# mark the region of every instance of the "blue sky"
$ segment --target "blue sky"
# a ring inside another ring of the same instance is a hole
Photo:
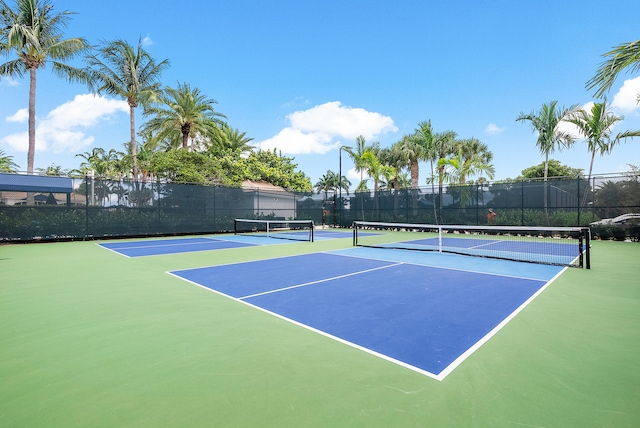
[[[514,178],[524,169],[545,160],[535,146],[536,137],[527,123],[514,122],[520,112],[538,111],[543,103],[557,100],[560,106],[587,105],[595,100],[584,84],[593,76],[605,52],[618,44],[639,39],[637,20],[640,4],[636,1],[617,0],[605,6],[601,1],[584,0],[523,2],[513,1],[374,1],[327,0],[219,1],[112,0],[108,2],[76,0],[52,0],[57,10],[76,11],[64,36],[87,38],[91,44],[122,38],[135,45],[140,37],[156,60],[170,59],[171,67],[162,75],[162,83],[174,87],[183,82],[199,88],[206,96],[217,100],[216,110],[226,115],[231,126],[247,133],[262,148],[276,147],[292,158],[314,183],[329,169],[337,172],[340,145],[352,145],[359,134],[386,147],[413,131],[421,121],[430,120],[436,131],[454,130],[460,138],[479,138],[494,153],[495,179]],[[85,86],[69,84],[52,75],[50,68],[38,70],[36,169],[55,164],[67,169],[77,168],[82,159],[75,155],[96,147],[121,149],[128,138],[128,109],[122,100],[90,95]],[[26,171],[28,78],[12,79],[0,78],[0,148]],[[622,74],[608,95],[616,113],[626,118],[613,132],[640,128],[640,108],[635,101],[640,88],[640,75]],[[640,138],[616,147],[611,155],[595,160],[594,173],[628,171],[627,164],[640,165]],[[575,147],[552,156],[567,165],[588,170],[590,155],[581,141]],[[356,187],[359,180],[348,157],[343,154],[343,172]],[[421,165],[420,184],[425,185],[428,166]],[[139,110],[136,120],[138,125],[144,120]]]

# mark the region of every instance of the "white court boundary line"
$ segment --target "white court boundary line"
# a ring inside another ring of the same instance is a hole
[[[161,244],[164,240],[153,240],[145,242],[158,242],[159,244],[155,245],[136,245],[119,247],[118,249],[127,249],[150,248],[167,247],[178,246],[182,246],[202,244],[207,244],[207,242],[189,242],[179,243]],[[226,242],[225,240],[221,240],[213,238],[206,238],[195,238],[197,239],[202,239],[207,240],[213,242]],[[115,250],[110,248],[104,247],[105,244],[96,244],[108,249]],[[194,238],[186,238],[181,240],[187,241]],[[133,244],[137,244],[137,242],[130,242]],[[164,242],[168,241],[166,238]]]
[[[231,240],[206,237],[200,238],[211,242],[192,242],[178,243],[154,245],[139,245],[116,248],[107,248],[104,243],[96,243],[97,246],[127,258],[136,258],[151,257],[155,256],[176,254],[178,253],[151,254],[147,254],[139,256],[130,256],[123,253],[119,250],[125,250],[149,248],[159,248],[180,246],[184,247],[188,246],[205,245],[220,244],[225,243],[246,244],[246,246],[260,246],[262,245]],[[194,252],[218,250],[219,249],[215,247],[210,248],[191,251]],[[185,238],[184,241],[194,238]],[[235,249],[233,248],[222,248],[225,249]],[[162,240],[157,240],[157,242],[162,242]]]
[[[527,306],[564,272],[569,268],[565,266],[561,271],[545,284],[503,320],[484,336],[457,358],[438,375],[439,379],[437,380],[442,380],[485,343],[491,339],[496,334],[509,322]]]
[[[452,268],[405,262],[396,262],[388,260],[348,255],[327,251],[322,253],[345,257],[349,257],[390,262],[394,264],[338,276],[328,279],[320,280],[247,296],[237,298],[180,276],[173,272],[178,272],[206,268],[248,263],[255,261],[270,260],[300,256],[308,254],[278,257],[219,265],[170,271],[164,272],[170,275],[208,291],[241,303],[316,333],[370,354],[431,378],[438,381],[442,381],[469,357],[494,336],[533,301],[540,294],[570,267],[565,267],[549,280],[538,279]],[[545,283],[524,302],[493,328],[437,374],[430,372],[389,356],[333,335],[248,302],[244,299],[257,296],[319,283],[381,269],[399,265],[410,265],[480,274],[535,281]]]
[[[408,369],[436,380],[443,380],[437,375],[386,355],[333,335],[324,331],[315,328],[297,321],[248,302],[228,295],[177,275],[172,272],[165,272],[170,275],[204,289],[205,290],[230,299],[278,318],[303,328],[354,348]]]
[[[367,273],[379,270],[397,266],[405,264],[401,262],[397,262],[387,265],[378,267],[354,272],[314,281],[309,282],[286,287],[282,288],[240,297],[238,299],[242,300],[260,296],[264,295],[273,294],[279,292],[288,290],[331,281],[348,277]]]

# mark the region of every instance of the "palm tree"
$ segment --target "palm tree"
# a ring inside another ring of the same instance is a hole
[[[19,166],[13,162],[13,157],[8,155],[6,155],[4,151],[0,150],[0,172],[17,172]]]
[[[408,165],[408,160],[404,156],[405,154],[399,149],[399,141],[390,148],[383,148],[379,150],[378,157],[381,163],[389,167],[393,170],[393,174],[391,175],[391,179],[386,186],[389,189],[399,189],[399,184],[397,180],[400,174],[400,171]]]
[[[76,154],[77,157],[82,157],[86,162],[81,163],[81,170],[86,172],[90,170],[94,171],[95,177],[110,178],[116,176],[118,171],[117,167],[117,163],[124,154],[111,148],[108,152],[101,148],[94,148],[89,152],[85,152],[80,154]]]
[[[138,173],[137,162],[137,149],[135,137],[136,132],[135,123],[135,110],[140,103],[145,107],[161,92],[158,80],[162,71],[169,66],[169,61],[165,59],[158,64],[142,47],[142,38],[138,43],[137,49],[132,46],[124,40],[119,39],[109,43],[104,42],[97,55],[91,54],[87,59],[89,66],[87,73],[92,77],[91,86],[98,93],[104,92],[108,94],[125,98],[130,108],[130,144],[132,159],[132,171],[135,179]]]
[[[14,51],[18,58],[0,65],[0,75],[17,76],[22,77],[27,71],[29,75],[28,136],[28,148],[27,173],[32,175],[34,167],[35,143],[35,123],[36,71],[50,62],[54,73],[72,82],[87,82],[87,77],[80,69],[70,66],[66,62],[82,54],[89,49],[89,45],[85,39],[81,38],[63,39],[62,30],[67,24],[72,13],[67,11],[54,13],[52,4],[47,0],[16,0],[16,10],[11,9],[4,0],[0,0],[0,55],[6,55]]]
[[[213,106],[217,101],[208,98],[197,88],[193,88],[188,84],[179,84],[177,89],[167,87],[162,95],[158,96],[158,102],[153,104],[145,111],[145,115],[154,115],[154,117],[145,124],[144,131],[149,130],[158,140],[179,136],[182,148],[189,149],[189,139],[191,139],[191,150],[195,151],[197,138],[202,141],[210,140],[216,134],[220,132],[218,126],[222,126],[221,118],[226,118],[223,114],[216,112]]]
[[[402,150],[406,152],[410,162],[410,170],[411,174],[412,188],[417,189],[419,186],[419,161],[430,160],[433,173],[433,163],[435,156],[435,135],[430,120],[420,122],[412,135],[403,138],[402,143]]]
[[[374,209],[377,213],[379,205],[379,197],[378,192],[381,179],[387,181],[394,175],[394,169],[391,167],[382,163],[374,150],[366,150],[362,156],[364,163],[364,168],[373,181],[374,185],[374,192],[373,196],[374,200]]]
[[[459,179],[459,184],[464,185],[469,176],[481,175],[486,173],[489,179],[493,178],[496,169],[491,164],[493,157],[493,153],[489,150],[487,145],[474,138],[457,140],[454,144],[454,148],[458,150],[461,161]]]
[[[426,181],[432,185],[432,193],[435,194],[433,186],[436,179],[438,184],[438,202],[433,204],[434,208],[434,216],[437,224],[441,223],[442,219],[443,193],[443,186],[446,181],[445,166],[441,161],[455,153],[455,143],[457,135],[454,131],[450,130],[433,134],[431,145],[428,152],[428,159],[432,165],[431,177]],[[434,177],[433,168],[433,162],[436,162],[436,170],[437,174]]]
[[[336,189],[343,188],[349,195],[349,187],[352,183],[344,176],[338,178],[338,174],[328,169],[327,171],[321,178],[314,186],[318,194],[325,191],[325,199],[328,192],[338,190]]]
[[[318,194],[324,192],[326,197],[328,192],[333,190],[336,188],[337,178],[335,172],[331,171],[332,170],[327,170],[327,171],[314,186]]]
[[[481,175],[486,174],[489,179],[494,178],[495,169],[492,165],[488,163],[492,157],[486,146],[475,139],[468,140],[458,140],[455,145],[459,147],[458,155],[454,157],[442,158],[438,159],[438,167],[440,176],[443,182],[460,186],[460,208],[463,209],[471,198],[470,188],[466,185],[466,181],[469,176]]]
[[[547,186],[549,155],[557,150],[570,147],[574,142],[574,137],[569,133],[560,129],[561,122],[566,120],[572,115],[577,106],[573,106],[567,109],[561,108],[557,110],[557,101],[553,101],[549,103],[544,104],[539,112],[532,112],[528,115],[521,112],[515,121],[529,121],[533,131],[538,133],[536,145],[545,157],[544,186],[544,205],[545,215],[548,214],[547,205]]]
[[[249,144],[254,139],[246,136],[246,132],[241,132],[237,129],[231,127],[226,122],[222,122],[216,129],[216,132],[205,142],[206,150],[205,150],[211,157],[219,157],[230,152],[240,155],[252,152],[255,147]]]
[[[585,138],[591,157],[587,182],[590,183],[594,161],[596,154],[602,156],[610,153],[615,145],[626,139],[640,136],[640,130],[627,131],[619,133],[613,138],[611,136],[613,126],[620,121],[624,120],[624,116],[616,116],[607,105],[605,100],[601,103],[594,103],[589,112],[582,109],[576,111],[566,120],[577,126],[580,132]],[[581,209],[586,202],[588,195],[588,186],[585,191],[581,205]]]
[[[356,146],[355,150],[351,147],[344,147],[344,149],[349,155],[353,161],[357,172],[360,172],[361,180],[356,190],[366,190],[366,179],[364,179],[364,173],[366,170],[367,163],[363,156],[365,152],[370,151],[378,152],[380,143],[376,142],[368,146],[364,137],[361,135],[356,138]]]
[[[636,72],[640,70],[640,40],[621,44],[601,56],[609,58],[601,64],[597,71],[595,76],[586,83],[586,88],[589,90],[597,88],[595,95],[598,99],[609,91],[620,72],[625,69],[629,68],[631,72]]]
[[[64,169],[60,166],[55,164],[53,164],[46,168],[36,168],[37,172],[41,174],[49,176],[63,176],[67,175],[69,171]]]
[[[221,135],[224,136],[224,149],[240,153],[244,153],[252,151],[254,147],[248,144],[255,139],[246,136],[246,132],[240,132],[238,129],[232,128],[226,123],[223,123],[221,127]]]

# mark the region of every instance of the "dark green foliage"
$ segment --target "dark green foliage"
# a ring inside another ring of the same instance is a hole
[[[201,153],[184,150],[174,150],[167,152],[160,152],[155,154],[151,160],[150,168],[150,172],[154,174],[160,179],[170,181],[176,183],[221,184],[232,184],[222,173],[220,162]]]
[[[226,177],[231,181],[237,184],[241,184],[243,180],[261,181],[265,181],[269,183],[292,191],[305,192],[311,192],[313,188],[310,179],[302,172],[296,171],[297,165],[292,163],[293,159],[281,155],[274,151],[264,151],[260,150],[251,152],[248,157],[244,158],[239,156],[239,152],[231,152],[220,158],[221,166]]]
[[[549,179],[561,177],[575,177],[583,175],[583,170],[580,168],[574,168],[561,164],[558,160],[550,159],[548,163],[548,177]],[[521,178],[544,178],[544,163],[526,168],[521,172],[522,176]]]

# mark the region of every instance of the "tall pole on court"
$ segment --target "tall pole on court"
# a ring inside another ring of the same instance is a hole
[[[343,208],[342,193],[342,153],[343,149],[349,150],[352,148],[349,146],[340,146],[339,151],[339,179],[338,183],[339,189],[339,201],[340,209],[338,219],[339,224],[341,225],[341,216]],[[334,205],[334,209],[338,210],[338,207]]]
[[[340,210],[338,216],[338,221],[340,227],[341,225],[342,203],[342,196],[341,192],[342,188],[341,184],[342,176],[342,152],[343,146],[340,146],[339,151],[339,179],[338,183],[339,189],[339,196]],[[338,209],[337,203],[335,204],[334,205],[334,210]]]

